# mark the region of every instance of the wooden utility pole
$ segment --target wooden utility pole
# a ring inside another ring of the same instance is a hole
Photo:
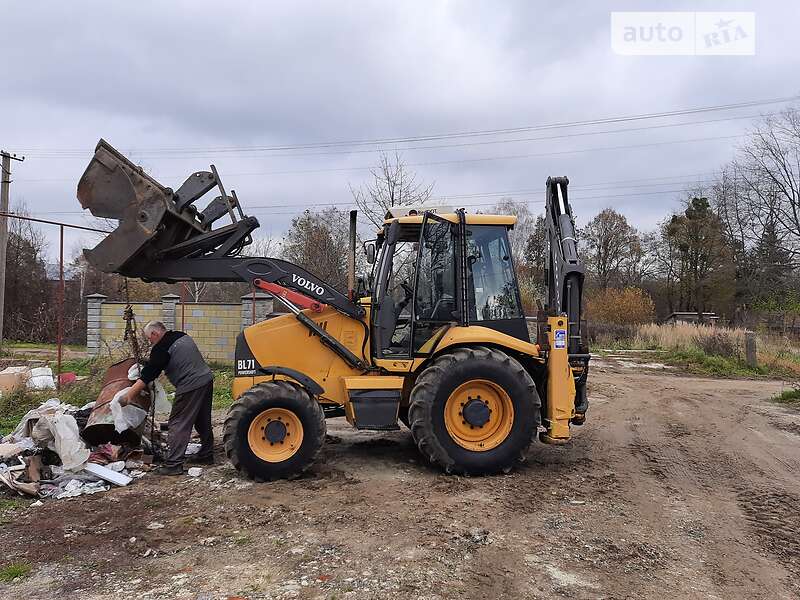
[[[5,215],[9,212],[9,188],[11,181],[11,160],[23,161],[25,157],[19,157],[15,154],[11,154],[5,151],[0,151],[0,157],[2,157],[2,169],[0,172],[0,215],[0,258],[0,351],[2,351],[5,289],[6,260],[8,237],[8,219]]]

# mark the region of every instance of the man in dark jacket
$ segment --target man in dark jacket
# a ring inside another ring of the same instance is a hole
[[[165,475],[182,475],[186,449],[194,426],[201,438],[201,450],[191,461],[213,465],[213,436],[211,420],[213,385],[213,375],[192,338],[183,332],[167,330],[163,323],[151,320],[144,328],[144,333],[152,345],[150,358],[142,369],[140,379],[133,384],[127,393],[126,401],[130,402],[163,372],[175,388],[175,396],[168,423],[168,454],[164,463],[156,472]]]

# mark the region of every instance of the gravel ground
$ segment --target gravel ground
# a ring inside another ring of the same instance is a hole
[[[355,432],[341,418],[328,421],[329,437],[320,460],[303,478],[257,485],[241,478],[221,459],[198,478],[145,477],[130,486],[91,496],[7,509],[2,514],[3,564],[26,563],[32,567],[29,576],[0,585],[0,598],[104,599],[109,598],[423,598],[671,598],[768,599],[800,597],[800,452],[800,416],[766,401],[783,386],[780,382],[701,379],[650,369],[635,369],[605,359],[591,372],[589,419],[566,447],[533,446],[527,464],[508,476],[473,478],[444,476],[421,462],[407,430],[389,433]]]

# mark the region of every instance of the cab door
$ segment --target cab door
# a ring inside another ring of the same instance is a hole
[[[411,358],[413,291],[420,225],[394,222],[388,226],[385,241],[383,245],[373,294],[373,327],[372,344],[373,354],[376,359],[389,359],[393,361]]]
[[[427,211],[424,216],[419,238],[416,267],[412,316],[413,323],[412,338],[412,351],[415,356],[424,356],[432,352],[438,339],[450,325],[458,320],[460,307],[456,291],[455,224]]]

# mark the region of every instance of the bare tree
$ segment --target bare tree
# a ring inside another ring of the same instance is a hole
[[[800,114],[795,107],[776,115],[767,117],[758,122],[747,140],[739,149],[735,160],[725,166],[717,177],[709,193],[715,211],[723,224],[735,267],[735,321],[748,322],[753,309],[784,313],[795,310],[797,304],[792,295],[798,285],[797,269],[800,264]]]
[[[410,171],[399,153],[392,156],[384,152],[380,152],[378,167],[371,169],[371,181],[363,185],[356,187],[350,184],[350,190],[356,205],[361,213],[376,227],[381,227],[389,208],[400,205],[417,204],[425,204],[431,197],[434,183],[426,185],[418,181],[416,175]]]
[[[283,257],[313,273],[342,292],[346,291],[347,279],[348,231],[347,214],[332,207],[319,212],[306,211],[293,219],[284,239],[281,253]]]
[[[736,198],[749,219],[763,227],[774,222],[782,249],[790,253],[796,261],[800,261],[800,111],[791,107],[778,115],[765,117],[756,127],[747,143],[741,147],[736,165],[736,172],[741,181],[740,190]],[[753,239],[759,238],[761,234],[754,232]]]
[[[610,208],[606,208],[593,218],[581,232],[581,241],[586,249],[586,262],[600,288],[605,289],[611,286],[623,283],[624,275],[631,270],[631,261],[640,262],[642,258],[641,244],[637,230],[630,226],[624,216]],[[633,270],[639,269],[638,264]]]
[[[657,257],[654,251],[656,233],[643,233],[637,235],[631,242],[628,252],[627,260],[623,263],[619,272],[620,285],[624,287],[640,287],[656,273]]]
[[[258,237],[254,238],[252,243],[244,248],[242,252],[242,256],[253,257],[271,257],[280,253],[281,240],[270,236],[266,236],[264,237]]]
[[[41,335],[47,336],[49,330],[53,331],[55,311],[51,310],[53,302],[50,286],[48,286],[45,251],[46,246],[44,235],[31,222],[12,218],[9,222],[9,235],[6,259],[5,300],[3,328],[5,338],[42,341]],[[12,209],[15,214],[27,215],[27,210],[24,204],[18,204]]]
[[[201,298],[208,287],[209,282],[191,281],[188,285],[188,290],[194,303],[200,302]]]
[[[509,234],[509,240],[514,261],[518,266],[523,264],[527,260],[526,247],[531,236],[536,228],[537,218],[530,210],[526,202],[515,201],[513,198],[507,197],[502,199],[493,207],[492,212],[496,214],[506,214],[518,217],[513,229]]]

